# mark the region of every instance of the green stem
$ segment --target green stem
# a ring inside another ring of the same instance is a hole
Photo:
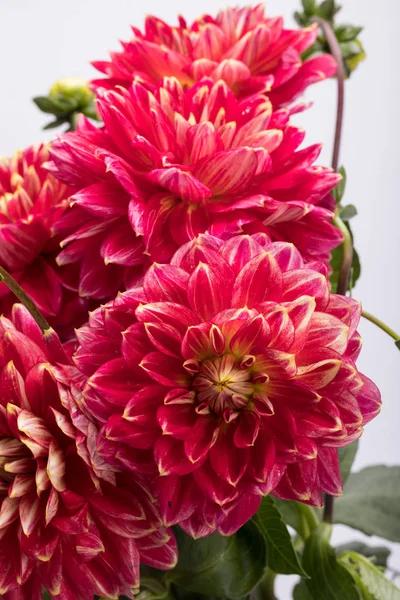
[[[319,526],[320,523],[317,514],[311,506],[299,502],[295,504],[300,514],[299,525],[299,533],[303,540],[305,541],[309,536],[314,529]]]
[[[263,578],[260,582],[255,590],[250,594],[249,599],[252,600],[278,600],[275,594],[274,589],[275,585],[276,573],[275,573],[268,568]]]
[[[337,213],[333,221],[334,225],[342,232],[344,237],[342,245],[343,252],[342,261],[339,273],[337,290],[337,294],[346,295],[350,278],[353,258],[353,241],[349,229]]]
[[[42,331],[43,333],[51,327],[38,309],[33,301],[30,297],[21,287],[15,280],[4,268],[0,266],[0,281],[3,281],[10,290],[18,299],[28,310]]]
[[[374,324],[391,337],[397,342],[400,341],[400,335],[398,334],[391,328],[382,321],[370,313],[364,310],[363,309],[362,315],[365,319],[373,323]]]

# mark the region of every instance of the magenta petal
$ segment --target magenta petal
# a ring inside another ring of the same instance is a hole
[[[210,189],[195,177],[188,172],[176,167],[171,167],[163,169],[156,169],[149,172],[147,176],[149,180],[160,186],[165,188],[178,197],[191,202],[198,202],[213,195]]]
[[[159,477],[156,483],[157,495],[159,499],[162,517],[164,522],[167,526],[171,526],[185,520],[191,516],[196,509],[199,502],[199,494],[192,477],[176,476],[171,476]]]
[[[197,415],[194,409],[194,404],[171,404],[160,406],[157,412],[157,417],[158,423],[164,435],[170,435],[178,439],[185,440],[187,436],[191,436],[191,430],[197,418]]]
[[[219,477],[231,485],[235,487],[238,483],[248,468],[248,464],[250,453],[248,447],[238,448],[233,441],[235,429],[233,424],[229,424],[226,428],[220,430],[218,438],[216,442],[210,450],[209,456],[209,460],[212,468]]]
[[[159,436],[159,431],[155,424],[154,429],[144,428],[134,422],[125,420],[119,415],[112,415],[107,422],[104,430],[107,439],[122,444],[126,444],[132,447],[146,450],[147,449],[153,448],[155,442]]]
[[[150,352],[141,361],[140,366],[152,379],[168,387],[176,387],[189,385],[190,380],[188,374],[184,369],[180,360],[171,356],[168,356],[160,352]]]
[[[243,323],[233,336],[229,344],[231,350],[236,354],[236,353],[242,356],[251,353],[252,348],[257,345],[258,348],[267,348],[270,338],[268,325],[262,315],[258,315],[243,322]]]
[[[168,543],[164,543],[157,548],[146,549],[140,548],[140,561],[144,564],[163,571],[173,569],[176,565],[178,558],[177,548],[175,540],[171,531],[172,537]]]
[[[242,235],[244,236],[233,237],[222,245],[220,253],[231,266],[235,275],[238,275],[245,266],[248,263],[255,257],[265,252],[264,247],[259,244],[252,236]]]
[[[188,274],[182,269],[169,265],[160,265],[156,263],[149,268],[146,274],[144,281],[144,291],[149,302],[175,302],[181,304],[187,303],[187,296],[186,291],[189,278]]]
[[[211,354],[212,348],[210,336],[211,324],[209,323],[201,323],[200,325],[196,325],[189,327],[182,341],[181,350],[183,358],[188,359],[201,360]]]
[[[118,264],[124,266],[142,265],[144,258],[144,247],[140,238],[136,238],[135,234],[128,222],[121,222],[115,230],[111,230],[105,238],[100,249],[100,253],[106,265],[110,263]]]
[[[200,263],[190,277],[188,287],[188,298],[191,308],[207,320],[222,310],[230,307],[231,295],[232,273],[228,264],[218,266]],[[225,284],[221,288],[221,281]]]
[[[85,209],[88,213],[105,218],[113,218],[117,216],[126,216],[129,199],[129,195],[124,193],[120,186],[109,182],[99,182],[81,190],[71,197],[71,205],[76,204]]]
[[[145,323],[145,329],[149,339],[155,348],[161,352],[170,356],[178,358],[180,357],[181,335],[178,330],[170,325],[159,323]]]
[[[125,361],[121,358],[117,358],[103,364],[89,380],[88,384],[90,388],[96,391],[100,396],[104,397],[107,401],[117,405],[123,406],[127,404],[135,390],[135,386],[137,383],[137,378]]]
[[[236,504],[234,508],[229,511],[227,516],[218,527],[217,530],[220,534],[227,536],[231,536],[251,518],[257,511],[261,502],[261,495],[246,495]]]
[[[198,486],[208,498],[218,505],[223,506],[234,500],[238,497],[238,493],[235,487],[229,484],[216,474],[212,468],[206,463],[204,466],[194,471],[194,477]]]
[[[236,307],[246,306],[252,308],[267,300],[280,300],[283,288],[282,283],[282,273],[274,257],[268,251],[255,257],[241,270],[234,284],[232,305]]]
[[[145,428],[157,428],[157,410],[163,403],[165,389],[157,385],[148,385],[132,395],[123,413],[123,418],[136,425]]]
[[[39,257],[25,269],[19,283],[26,293],[31,296],[38,308],[42,312],[47,316],[56,316],[60,310],[62,301],[62,288],[60,280],[55,271],[43,258]]]
[[[139,322],[147,323],[148,322],[162,322],[171,325],[184,333],[187,327],[189,327],[198,323],[199,319],[193,311],[186,307],[177,303],[167,302],[155,302],[144,305],[140,305],[136,311],[136,316]]]
[[[186,456],[184,448],[184,443],[180,440],[175,439],[170,436],[162,436],[156,441],[154,448],[154,457],[158,467],[161,476],[172,475],[177,475],[181,476],[192,472],[196,467]]]
[[[195,167],[194,174],[212,190],[213,195],[218,196],[239,193],[247,189],[250,183],[253,179],[257,169],[257,157],[255,151],[250,148],[239,148],[241,149],[220,152],[204,159]]]
[[[184,446],[186,456],[192,463],[196,463],[202,460],[208,453],[210,449],[215,443],[217,439],[219,430],[219,420],[210,415],[198,417],[193,427],[190,435],[186,438]]]
[[[237,424],[233,440],[236,447],[241,448],[249,447],[253,446],[257,438],[260,427],[260,418],[254,411],[246,410],[241,412],[237,421]]]
[[[376,385],[369,379],[363,375],[361,375],[363,386],[357,396],[357,400],[363,417],[363,425],[364,425],[371,421],[381,410],[381,395]]]
[[[316,306],[317,310],[324,310],[329,301],[329,293],[328,284],[325,276],[315,271],[307,269],[290,270],[283,274],[284,288],[284,293],[282,297],[282,301],[293,301],[303,295],[312,296],[316,301]]]
[[[341,494],[343,489],[339,463],[338,452],[336,448],[323,447],[318,449],[318,474],[321,487],[325,493],[336,496]]]

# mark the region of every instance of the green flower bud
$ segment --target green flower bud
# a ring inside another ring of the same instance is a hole
[[[95,107],[95,97],[89,88],[86,81],[82,78],[74,77],[67,77],[59,80],[51,87],[48,96],[37,97],[33,99],[38,108],[44,112],[55,116],[55,120],[48,124],[43,128],[47,129],[57,127],[64,124],[68,124],[70,130],[75,128],[77,117],[81,113],[90,118],[94,119],[98,119]]]

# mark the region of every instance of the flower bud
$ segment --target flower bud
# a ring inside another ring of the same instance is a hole
[[[75,129],[77,117],[81,113],[90,118],[97,119],[96,109],[94,103],[94,95],[88,87],[86,82],[83,78],[73,77],[68,77],[58,80],[51,88],[48,95],[34,98],[34,103],[44,112],[56,116],[56,120],[46,125],[45,129],[56,127],[65,123],[69,124],[69,130]]]

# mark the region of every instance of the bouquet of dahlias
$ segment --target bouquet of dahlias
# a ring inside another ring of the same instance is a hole
[[[173,27],[152,15],[109,60],[92,63],[103,76],[89,82],[63,78],[35,103],[56,118],[48,127],[67,126],[52,142],[29,147],[0,162],[0,583],[0,597],[9,600],[163,600],[276,600],[276,576],[298,575],[294,600],[400,600],[394,570],[387,566],[388,549],[351,542],[335,548],[330,544],[333,522],[400,543],[400,467],[372,467],[350,475],[363,427],[380,413],[381,400],[377,386],[356,367],[362,342],[356,328],[362,315],[400,342],[400,337],[380,320],[364,311],[352,292],[361,270],[348,221],[356,212],[352,205],[343,206],[346,175],[339,162],[345,81],[364,57],[359,27],[337,24],[338,7],[333,0],[303,0],[297,29],[289,29],[280,18],[266,15],[263,6],[228,8],[189,23],[181,16]],[[303,145],[306,133],[298,124],[309,105],[300,97],[309,86],[329,77],[338,88],[337,118],[332,166],[319,164],[320,145]]]

